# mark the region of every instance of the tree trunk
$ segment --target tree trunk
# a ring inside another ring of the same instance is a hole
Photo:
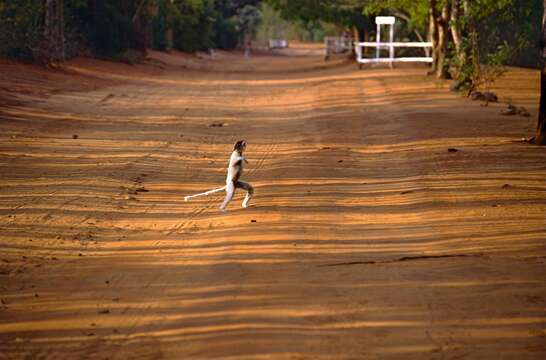
[[[63,0],[46,0],[45,3],[44,38],[46,46],[46,54],[45,54],[47,62],[65,60],[64,35],[64,11]]]
[[[146,0],[141,0],[138,6],[137,7],[135,12],[133,16],[132,17],[132,23],[138,22],[137,21],[141,14],[142,8],[143,10],[143,5],[145,4]]]
[[[65,60],[66,56],[65,45],[65,32],[64,9],[64,1],[62,0],[57,0],[58,6],[58,17],[57,17],[59,21],[58,24],[58,37],[57,41],[58,41],[59,56],[59,60]]]
[[[541,93],[540,100],[538,121],[536,133],[534,140],[535,144],[546,145],[546,0],[544,0],[543,16],[542,23],[541,50]]]
[[[460,19],[460,9],[461,11],[460,2],[462,0],[452,0],[451,18],[451,22],[450,24],[452,36],[460,66],[465,63],[465,54],[462,48],[462,39]]]
[[[168,2],[164,11],[165,21],[166,31],[165,35],[166,45],[166,51],[170,51],[172,50],[174,45],[173,40],[172,15],[173,9],[169,6]]]
[[[166,29],[165,38],[166,36],[166,51],[171,51],[173,48],[173,31],[171,28],[167,28],[169,29]]]
[[[442,9],[441,15],[436,20],[437,23],[438,35],[436,73],[436,77],[439,79],[443,79],[448,78],[448,65],[446,64],[448,36],[449,28],[450,8],[447,2]]]
[[[369,42],[370,40],[370,32],[368,28],[366,27],[364,30],[364,42]],[[364,57],[367,57],[369,53],[369,49],[368,47],[364,47]],[[354,40],[357,41],[359,40]]]
[[[130,48],[140,51],[144,56],[146,53],[149,41],[148,30],[148,19],[144,11],[144,6],[147,0],[141,0],[138,4],[131,18]]]
[[[352,33],[354,41],[356,42],[360,42],[360,34],[357,26],[355,25],[354,24],[351,28]]]
[[[437,4],[437,0],[429,0],[429,32],[428,36],[431,43],[432,41],[432,57],[433,57],[431,73],[433,74],[436,73],[438,54],[438,30],[437,23],[436,19],[438,18]]]
[[[91,40],[95,41],[96,37],[97,25],[97,0],[88,0],[87,2],[88,14],[89,14],[88,21],[90,28],[91,35],[93,39]]]
[[[251,42],[252,37],[249,30],[246,30],[243,36],[244,46],[244,54],[246,58],[250,57],[251,51]]]
[[[131,44],[131,48],[139,51],[144,55],[146,54],[148,43],[148,31],[147,33],[148,26],[148,22],[145,16],[139,16],[137,20],[131,23],[131,35],[132,39]]]
[[[359,30],[357,26],[355,25],[354,24],[351,28],[351,30],[353,38],[353,42],[361,42]],[[357,55],[356,50],[356,46],[353,46],[353,50],[351,55],[353,56],[353,57]],[[364,47],[364,53],[366,54],[367,49],[368,48]],[[367,41],[366,39],[363,41]]]

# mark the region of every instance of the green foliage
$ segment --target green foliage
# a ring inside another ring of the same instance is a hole
[[[356,25],[363,26],[366,21],[363,17],[363,6],[361,2],[345,1],[327,1],[305,0],[266,0],[274,9],[278,10],[283,18],[291,21],[300,20],[305,23],[321,20],[325,22],[332,23],[348,27]]]
[[[119,57],[129,49],[142,49],[147,38],[153,48],[163,49],[167,48],[165,32],[170,28],[174,34],[174,47],[186,51],[195,51],[218,47],[226,49],[233,48],[246,37],[256,34],[257,28],[259,38],[284,37],[315,41],[320,40],[326,34],[339,32],[344,28],[355,26],[362,31],[375,29],[373,17],[378,14],[390,14],[405,20],[398,33],[400,39],[409,39],[415,36],[424,38],[427,31],[429,0],[264,0],[275,10],[255,9],[261,0],[156,0],[64,0],[65,46],[69,56],[75,56],[85,45],[100,56]],[[471,0],[469,11],[458,20],[468,56],[479,58],[477,63],[490,64],[498,62],[536,67],[538,58],[537,46],[539,38],[542,12],[542,0]],[[0,0],[0,55],[31,60],[41,48],[44,41],[44,0]],[[450,64],[462,74],[466,73],[473,62],[457,64],[458,59],[452,59]],[[438,7],[451,0],[437,0]],[[471,46],[478,46],[478,51],[472,54]],[[481,35],[470,42],[472,33]],[[151,5],[157,7],[157,13],[149,10]],[[511,49],[510,55],[502,49]],[[262,16],[264,23],[259,25]]]
[[[0,56],[17,58],[27,60],[32,60],[34,55],[35,50],[39,45],[43,31],[42,26],[43,11],[42,0],[22,0],[18,1],[6,0],[0,0]]]
[[[77,56],[89,45],[89,39],[88,35],[90,32],[89,23],[86,19],[87,15],[87,0],[71,0],[73,1],[64,0],[65,10],[65,41],[66,57],[71,58]]]
[[[243,8],[239,9],[236,16],[237,28],[241,33],[246,34],[254,34],[259,24],[261,19],[260,14],[258,10],[255,6],[251,5],[245,5]]]
[[[313,20],[305,22],[299,19],[288,21],[282,18],[280,12],[276,10],[271,6],[265,2],[260,5],[261,22],[258,28],[256,38],[261,43],[267,43],[269,39],[283,39],[291,41],[295,40],[305,42],[322,42],[325,36],[336,36],[343,32],[343,26],[319,20]]]
[[[245,33],[253,34],[259,21],[259,15],[255,7],[259,0],[75,0],[65,0],[64,5],[65,46],[69,56],[77,56],[84,46],[99,56],[108,57],[130,62],[141,57],[128,50],[135,49],[142,51],[147,45],[163,50],[167,48],[166,33],[169,28],[174,34],[174,47],[184,51],[197,51],[217,47],[228,49],[235,47]],[[4,56],[30,60],[36,57],[37,52],[46,51],[42,44],[44,40],[44,0],[0,0],[0,56]]]
[[[241,9],[248,5],[252,5],[256,7],[260,4],[262,0],[215,0],[215,9],[226,19],[233,18],[239,11]]]
[[[214,46],[212,39],[214,18],[215,14],[214,9],[213,2],[208,0],[175,0],[174,5],[178,11],[178,15],[173,19],[174,37],[174,44],[175,48],[184,51],[192,52],[200,50],[205,50]]]
[[[258,1],[210,0],[175,0],[172,4],[166,0],[155,0],[160,3],[158,15],[153,18],[153,47],[162,50],[166,49],[165,31],[170,27],[174,32],[174,47],[180,50],[190,52],[206,50],[210,48],[232,49],[237,45],[243,32],[254,29],[258,19],[256,10],[252,5]]]
[[[454,77],[459,81],[457,87],[468,92],[480,87],[487,88],[506,71],[506,65],[537,66],[539,57],[537,53],[537,47],[540,31],[540,23],[542,12],[542,0],[478,0],[469,4],[468,10],[459,21],[459,25],[463,31],[462,58],[452,50],[451,54],[450,63]]]
[[[478,44],[478,37],[476,33],[471,33],[468,39],[464,43],[464,48],[468,49],[470,56],[463,62],[457,63],[459,73],[457,79],[460,84],[460,90],[464,90],[468,94],[474,90],[480,88],[489,89],[493,82],[503,75],[506,71],[506,64],[513,55],[514,51],[506,42],[497,46],[496,50],[488,53],[483,58],[480,54],[480,48]]]
[[[287,31],[291,23],[281,18],[279,12],[274,9],[266,3],[262,3],[259,9],[261,16],[262,20],[257,30],[257,37],[258,41],[265,43],[270,39],[287,39]]]
[[[99,55],[104,56],[111,56],[120,54],[131,47],[131,19],[137,7],[136,1],[121,1],[117,2],[105,1],[96,1],[96,9],[90,9],[89,20],[89,31],[88,35],[91,43],[94,47],[95,52]]]
[[[423,34],[426,32],[429,19],[429,0],[370,0],[365,3],[363,10],[365,14],[371,16],[377,14],[392,15],[405,20],[406,22],[404,30],[408,32],[417,31]]]
[[[169,20],[170,20],[169,13],[174,10],[166,3],[162,3],[158,5],[158,15],[153,18],[152,23],[152,48],[159,50],[167,50],[169,44],[167,44],[167,39],[165,35],[167,31],[171,25]]]
[[[237,27],[237,23],[235,19],[231,18],[224,18],[220,12],[214,23],[212,41],[217,48],[224,49],[232,49],[237,46],[239,37],[239,33]]]
[[[479,45],[483,56],[496,53],[499,46],[505,44],[513,50],[506,60],[509,64],[525,66],[538,66],[538,43],[540,36],[540,26],[542,14],[542,0],[481,0],[476,4],[471,5],[471,14],[476,24],[476,31],[480,34]]]

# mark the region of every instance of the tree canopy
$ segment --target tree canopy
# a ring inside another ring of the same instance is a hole
[[[131,49],[141,50],[147,47],[165,49],[171,45],[183,51],[205,50],[209,48],[234,48],[241,40],[244,32],[248,30],[248,26],[240,27],[242,23],[248,24],[248,15],[259,4],[261,0],[74,0],[70,1],[56,0],[21,0],[17,1],[0,0],[0,55],[30,60],[41,56],[40,50],[50,41],[48,25],[63,23],[64,39],[60,40],[66,45],[66,56],[71,56],[83,48],[90,49],[100,56],[116,57]],[[173,43],[169,45],[166,32],[173,31]],[[63,10],[53,13],[47,11],[53,8]],[[241,13],[241,9],[245,9],[246,13]],[[249,25],[256,26],[256,21]],[[241,16],[246,17],[243,22]]]

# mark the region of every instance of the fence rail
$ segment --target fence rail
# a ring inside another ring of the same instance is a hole
[[[283,39],[270,39],[268,44],[270,49],[288,48],[288,41]]]
[[[355,45],[356,59],[359,64],[372,63],[388,63],[392,64],[394,62],[423,62],[432,63],[433,59],[429,56],[419,57],[394,57],[394,48],[421,48],[425,49],[425,53],[427,53],[426,49],[432,48],[432,42],[356,42]],[[363,58],[363,49],[367,47],[372,48],[376,48],[376,58]],[[389,50],[389,57],[382,58],[379,56],[381,49]]]

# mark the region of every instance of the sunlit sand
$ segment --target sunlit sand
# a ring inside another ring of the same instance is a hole
[[[216,57],[154,53],[146,65],[130,66],[89,59],[70,60],[63,71],[49,73],[34,67],[1,61],[0,152],[0,357],[39,359],[85,358],[298,359],[429,358],[540,359],[546,352],[546,151],[519,141],[535,133],[539,87],[539,71],[512,68],[494,87],[502,102],[485,107],[448,91],[448,83],[434,81],[421,66],[362,68],[340,56],[325,63],[314,45],[275,55],[256,54],[246,59],[239,53],[218,52]],[[248,140],[246,178],[257,191],[248,210],[240,207],[245,192],[239,190],[225,215],[218,211],[223,193],[184,202],[184,196],[223,185],[226,165],[234,140]],[[532,117],[503,117],[499,113],[509,100],[528,109]]]

